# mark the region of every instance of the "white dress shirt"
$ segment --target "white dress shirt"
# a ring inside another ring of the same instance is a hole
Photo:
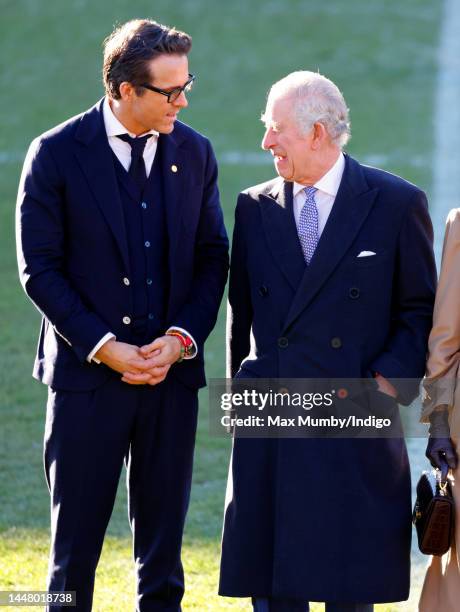
[[[334,164],[326,174],[313,185],[317,190],[314,195],[317,206],[318,214],[318,238],[320,237],[325,226],[334,203],[342,178],[345,166],[345,159],[342,151]],[[293,187],[293,210],[296,225],[298,229],[300,214],[306,200],[306,196],[304,191],[305,185],[294,182]]]
[[[103,117],[109,144],[112,150],[127,172],[131,162],[131,147],[129,143],[122,140],[118,136],[126,133],[135,139],[136,135],[127,130],[114,114],[106,98],[103,103]],[[149,176],[156,153],[159,134],[156,130],[150,130],[144,134],[153,134],[146,142],[143,154],[147,177]]]
[[[129,132],[117,118],[111,109],[107,98],[104,99],[103,106],[103,118],[109,145],[116,156],[127,172],[131,162],[131,148],[130,144],[117,137],[120,135],[128,133],[131,137],[135,138],[136,134]],[[156,153],[159,134],[155,129],[144,133],[153,135],[146,142],[143,154],[147,177],[149,176]],[[101,362],[93,357],[101,347],[109,340],[116,337],[113,333],[107,333],[95,346],[87,357],[88,362],[94,361],[99,364]],[[168,331],[178,330],[188,336],[192,340],[194,347],[194,351],[191,356],[184,358],[189,360],[197,354],[197,346],[192,336],[185,330],[179,327],[175,326],[168,329]]]

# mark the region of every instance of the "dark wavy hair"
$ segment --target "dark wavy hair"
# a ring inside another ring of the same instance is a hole
[[[131,83],[136,89],[137,95],[142,95],[145,90],[139,86],[143,83],[149,82],[152,76],[149,70],[149,62],[162,54],[168,54],[187,55],[191,49],[192,41],[191,37],[186,33],[147,19],[136,19],[125,23],[114,30],[104,41],[103,81],[106,93],[110,97],[114,99],[120,99],[120,84],[125,81]]]

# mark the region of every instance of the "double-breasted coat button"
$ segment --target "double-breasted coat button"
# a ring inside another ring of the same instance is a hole
[[[123,318],[123,322],[125,325],[129,325],[131,322],[131,318],[128,316],[124,316]]]
[[[340,338],[339,337],[336,337],[332,338],[330,343],[332,348],[338,349],[339,348],[342,346],[342,342]]]
[[[285,337],[280,337],[278,340],[278,345],[280,348],[284,348],[288,347],[289,342],[287,338]]]
[[[128,278],[126,277],[123,278],[123,283],[127,286],[131,285],[130,284],[130,282]]]
[[[259,287],[258,291],[261,297],[266,297],[268,294],[268,289],[265,285],[261,285],[263,286]]]
[[[357,299],[359,297],[360,293],[360,292],[359,288],[355,287],[353,287],[349,289],[349,297],[353,299]]]

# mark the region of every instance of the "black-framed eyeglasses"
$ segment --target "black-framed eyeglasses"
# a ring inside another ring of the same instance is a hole
[[[152,85],[145,83],[140,85],[140,86],[149,90],[163,95],[167,97],[169,103],[173,103],[178,99],[182,92],[188,93],[192,88],[195,79],[195,75],[189,73],[189,78],[184,86],[175,88],[171,90],[167,91],[160,89]]]

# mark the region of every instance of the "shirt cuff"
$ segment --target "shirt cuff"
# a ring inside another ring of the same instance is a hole
[[[98,342],[92,350],[87,357],[87,361],[90,363],[93,362],[97,364],[101,364],[100,360],[96,359],[94,356],[98,351],[108,340],[117,338],[115,336],[115,335],[109,332]]]
[[[192,341],[193,345],[193,346],[190,352],[189,356],[183,358],[186,360],[193,359],[197,354],[197,345],[192,335],[186,330],[180,327],[176,326],[173,326],[169,328],[168,329],[166,333],[173,331],[177,331],[180,332],[186,336]]]

